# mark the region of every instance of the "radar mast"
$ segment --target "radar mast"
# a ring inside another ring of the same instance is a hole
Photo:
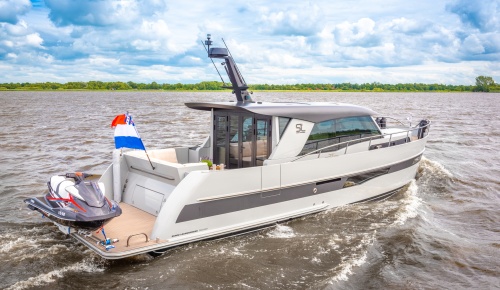
[[[231,83],[231,86],[222,86],[225,88],[233,89],[233,92],[236,96],[238,102],[253,102],[253,101],[248,90],[248,86],[245,81],[232,57],[229,52],[228,48],[215,47],[211,47],[212,43],[210,34],[207,34],[207,39],[205,43],[208,55],[212,59],[222,59],[224,60],[221,64],[225,69]]]

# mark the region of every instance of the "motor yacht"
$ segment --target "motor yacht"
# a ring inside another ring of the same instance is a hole
[[[122,214],[114,217],[104,227],[107,236],[118,240],[112,248],[104,245],[102,232],[79,228],[71,229],[72,225],[53,220],[63,232],[67,233],[106,259],[119,259],[143,253],[160,253],[166,249],[188,243],[238,234],[274,225],[280,222],[349,204],[384,199],[406,186],[414,179],[424,150],[430,128],[430,122],[424,119],[414,126],[403,122],[396,122],[366,107],[334,102],[268,102],[253,100],[251,92],[227,47],[213,47],[210,37],[204,42],[208,57],[221,63],[230,81],[226,87],[231,89],[235,97],[234,102],[196,102],[186,103],[187,108],[210,112],[210,121],[207,125],[207,136],[201,144],[194,146],[147,150],[114,151],[113,164],[99,177],[98,184],[105,199],[116,202]],[[30,198],[25,201],[30,206]]]

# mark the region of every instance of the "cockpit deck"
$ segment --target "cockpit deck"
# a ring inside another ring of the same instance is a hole
[[[141,248],[155,246],[167,242],[162,240],[150,240],[153,228],[156,218],[155,216],[125,203],[120,203],[119,205],[122,210],[122,215],[113,219],[103,227],[107,238],[112,239],[110,240],[117,239],[120,241],[112,244],[115,247],[106,251],[105,246],[99,244],[100,241],[104,240],[104,236],[100,230],[89,233],[91,235],[84,235],[81,233],[76,233],[77,238],[88,245],[97,250],[107,253],[122,253],[130,251],[135,252]]]

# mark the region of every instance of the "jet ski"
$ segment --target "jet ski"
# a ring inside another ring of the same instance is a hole
[[[92,231],[101,228],[113,218],[121,215],[122,211],[116,202],[105,197],[104,192],[104,185],[91,179],[92,175],[86,173],[79,172],[53,176],[47,184],[49,191],[45,196],[28,198],[24,200],[30,210],[35,210],[41,213],[59,226],[60,225],[72,228]]]

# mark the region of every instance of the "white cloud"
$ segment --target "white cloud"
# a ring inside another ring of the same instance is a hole
[[[308,4],[295,6],[290,6],[284,10],[271,11],[267,13],[263,13],[261,16],[261,23],[260,30],[265,33],[288,35],[308,35],[315,34],[322,23],[323,17],[320,8],[316,5],[309,3]]]
[[[175,5],[162,0],[120,0],[100,1],[46,0],[32,7],[28,0],[4,0],[0,5],[10,3],[8,11],[0,9],[0,67],[9,67],[10,72],[4,81],[40,81],[51,80],[68,81],[98,79],[105,80],[174,82],[194,82],[219,79],[200,43],[208,32],[212,34],[215,46],[223,46],[220,37],[224,38],[248,82],[286,83],[299,82],[402,82],[407,79],[411,82],[467,83],[475,78],[475,74],[498,75],[498,65],[492,65],[500,59],[500,45],[498,0],[483,0],[473,5],[464,0],[447,0],[450,4],[439,2],[387,0],[383,6],[368,0],[359,0],[354,8],[351,1],[326,1],[303,2],[251,0],[246,2],[232,1],[203,2],[177,1]]]
[[[427,21],[419,21],[407,19],[405,17],[401,17],[401,18],[394,19],[390,21],[388,25],[390,29],[395,32],[403,33],[408,34],[413,34],[422,33],[426,31],[431,24]]]
[[[26,36],[26,44],[36,47],[43,48],[42,46],[43,40],[38,33],[33,33]]]
[[[464,23],[480,30],[484,32],[489,32],[496,31],[497,33],[500,28],[500,2],[496,0],[471,1],[467,0],[455,0],[447,6],[447,10],[457,15],[461,20]]]
[[[156,14],[157,11],[163,11],[166,7],[165,1],[149,0],[116,0],[104,1],[82,0],[77,1],[69,0],[45,0],[45,3],[50,10],[49,17],[56,25],[61,26],[75,25],[92,26],[109,26],[114,25],[128,27],[135,24],[144,17],[150,17]]]
[[[484,53],[485,49],[478,37],[474,34],[467,36],[463,42],[463,49],[466,53],[477,54]]]
[[[115,58],[111,58],[96,56],[91,56],[89,59],[89,64],[92,65],[103,66],[110,67],[114,67],[118,65],[119,65],[119,59]]]
[[[15,24],[5,24],[1,26],[3,27],[5,32],[12,36],[20,36],[27,35],[25,34],[29,32],[27,23],[23,20],[22,20]]]
[[[28,12],[31,8],[31,2],[28,0],[2,0],[0,3],[0,22],[4,22],[14,24],[18,23],[19,16],[23,15]]]

